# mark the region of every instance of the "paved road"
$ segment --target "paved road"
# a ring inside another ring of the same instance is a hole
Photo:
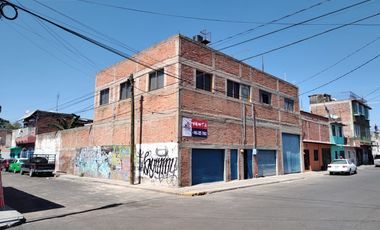
[[[182,229],[290,229],[294,230],[303,229],[380,229],[380,168],[364,166],[360,168],[358,175],[344,176],[335,176],[323,175],[308,177],[304,180],[249,188],[217,193],[199,197],[185,197],[151,192],[111,185],[101,185],[97,183],[72,181],[50,178],[30,178],[26,176],[3,174],[3,181],[8,199],[10,192],[32,198],[26,205],[22,206],[14,202],[27,219],[27,223],[14,229]],[[32,203],[39,203],[39,209]]]

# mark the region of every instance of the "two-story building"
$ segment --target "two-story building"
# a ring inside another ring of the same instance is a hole
[[[331,148],[332,148],[330,140],[330,125],[329,118],[322,116],[302,111],[301,110],[302,130],[302,137],[304,157],[304,166],[306,171],[309,170],[313,171],[326,170],[328,165],[331,161]]]
[[[135,101],[135,141],[137,149],[135,161],[136,165],[136,181],[186,186],[207,182],[232,180],[300,172],[302,171],[303,160],[300,153],[301,146],[300,137],[301,133],[298,88],[294,85],[257,69],[209,47],[200,40],[193,40],[181,35],[176,35],[137,54],[129,60],[124,60],[98,73],[96,77],[94,121],[90,128],[80,128],[76,131],[62,131],[62,149],[60,157],[60,170],[82,175],[127,180],[130,173],[129,163],[131,138],[131,100]],[[131,98],[131,82],[127,78],[133,73],[135,98]]]
[[[318,94],[309,96],[310,102],[310,111],[313,113],[332,118],[340,118],[342,124],[343,136],[347,138],[345,142],[347,151],[345,157],[355,159],[358,165],[371,163],[372,156],[371,152],[371,148],[369,116],[369,110],[371,109],[366,103],[366,101],[352,93],[350,93],[349,97],[343,100],[336,100],[331,97],[331,95],[325,94]],[[332,155],[333,159],[345,154],[344,147],[337,146],[335,150],[333,150]],[[340,138],[340,126],[331,126],[335,128],[335,132],[339,134],[338,137]]]

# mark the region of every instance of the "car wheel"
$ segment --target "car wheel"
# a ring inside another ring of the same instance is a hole
[[[329,172],[330,175],[333,175],[333,172]]]
[[[352,174],[352,170],[350,169],[348,173],[348,175],[351,175]]]
[[[354,172],[354,174],[355,174],[359,173],[357,171],[357,168]]]

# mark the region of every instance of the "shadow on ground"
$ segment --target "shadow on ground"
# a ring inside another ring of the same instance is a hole
[[[3,188],[4,192],[4,196],[6,205],[16,210],[21,213],[26,213],[47,210],[61,208],[65,207],[61,205],[50,201],[19,190],[12,187],[5,187]]]

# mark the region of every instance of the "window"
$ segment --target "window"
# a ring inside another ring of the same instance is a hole
[[[290,112],[294,111],[294,100],[287,98],[285,98],[284,101],[284,109],[287,111],[292,111]]]
[[[109,88],[105,89],[104,89],[100,91],[100,105],[104,105],[109,103]]]
[[[314,161],[318,161],[318,152],[319,154],[318,150],[314,150]]]
[[[269,104],[270,106],[271,102],[271,93],[261,90],[260,91],[260,102],[265,104]]]
[[[360,126],[356,124],[354,124],[354,136],[356,137],[360,137],[361,135],[361,133]]]
[[[129,81],[125,82],[120,84],[120,100],[125,100],[123,99],[131,98],[131,85]]]
[[[212,74],[207,73],[197,70],[196,73],[196,88],[204,90],[209,91],[211,92],[212,78]]]
[[[250,86],[242,84],[229,80],[227,80],[227,96],[239,99],[241,97],[242,100],[247,101],[249,100],[250,96]]]
[[[339,137],[343,137],[342,128],[340,125],[338,128],[338,135]]]
[[[162,88],[164,87],[164,69],[162,69],[149,73],[149,91],[150,91]]]
[[[336,130],[335,125],[332,125],[332,136],[336,136]]]
[[[240,95],[240,85],[239,83],[228,80],[227,81],[227,96],[232,97],[239,99]]]

